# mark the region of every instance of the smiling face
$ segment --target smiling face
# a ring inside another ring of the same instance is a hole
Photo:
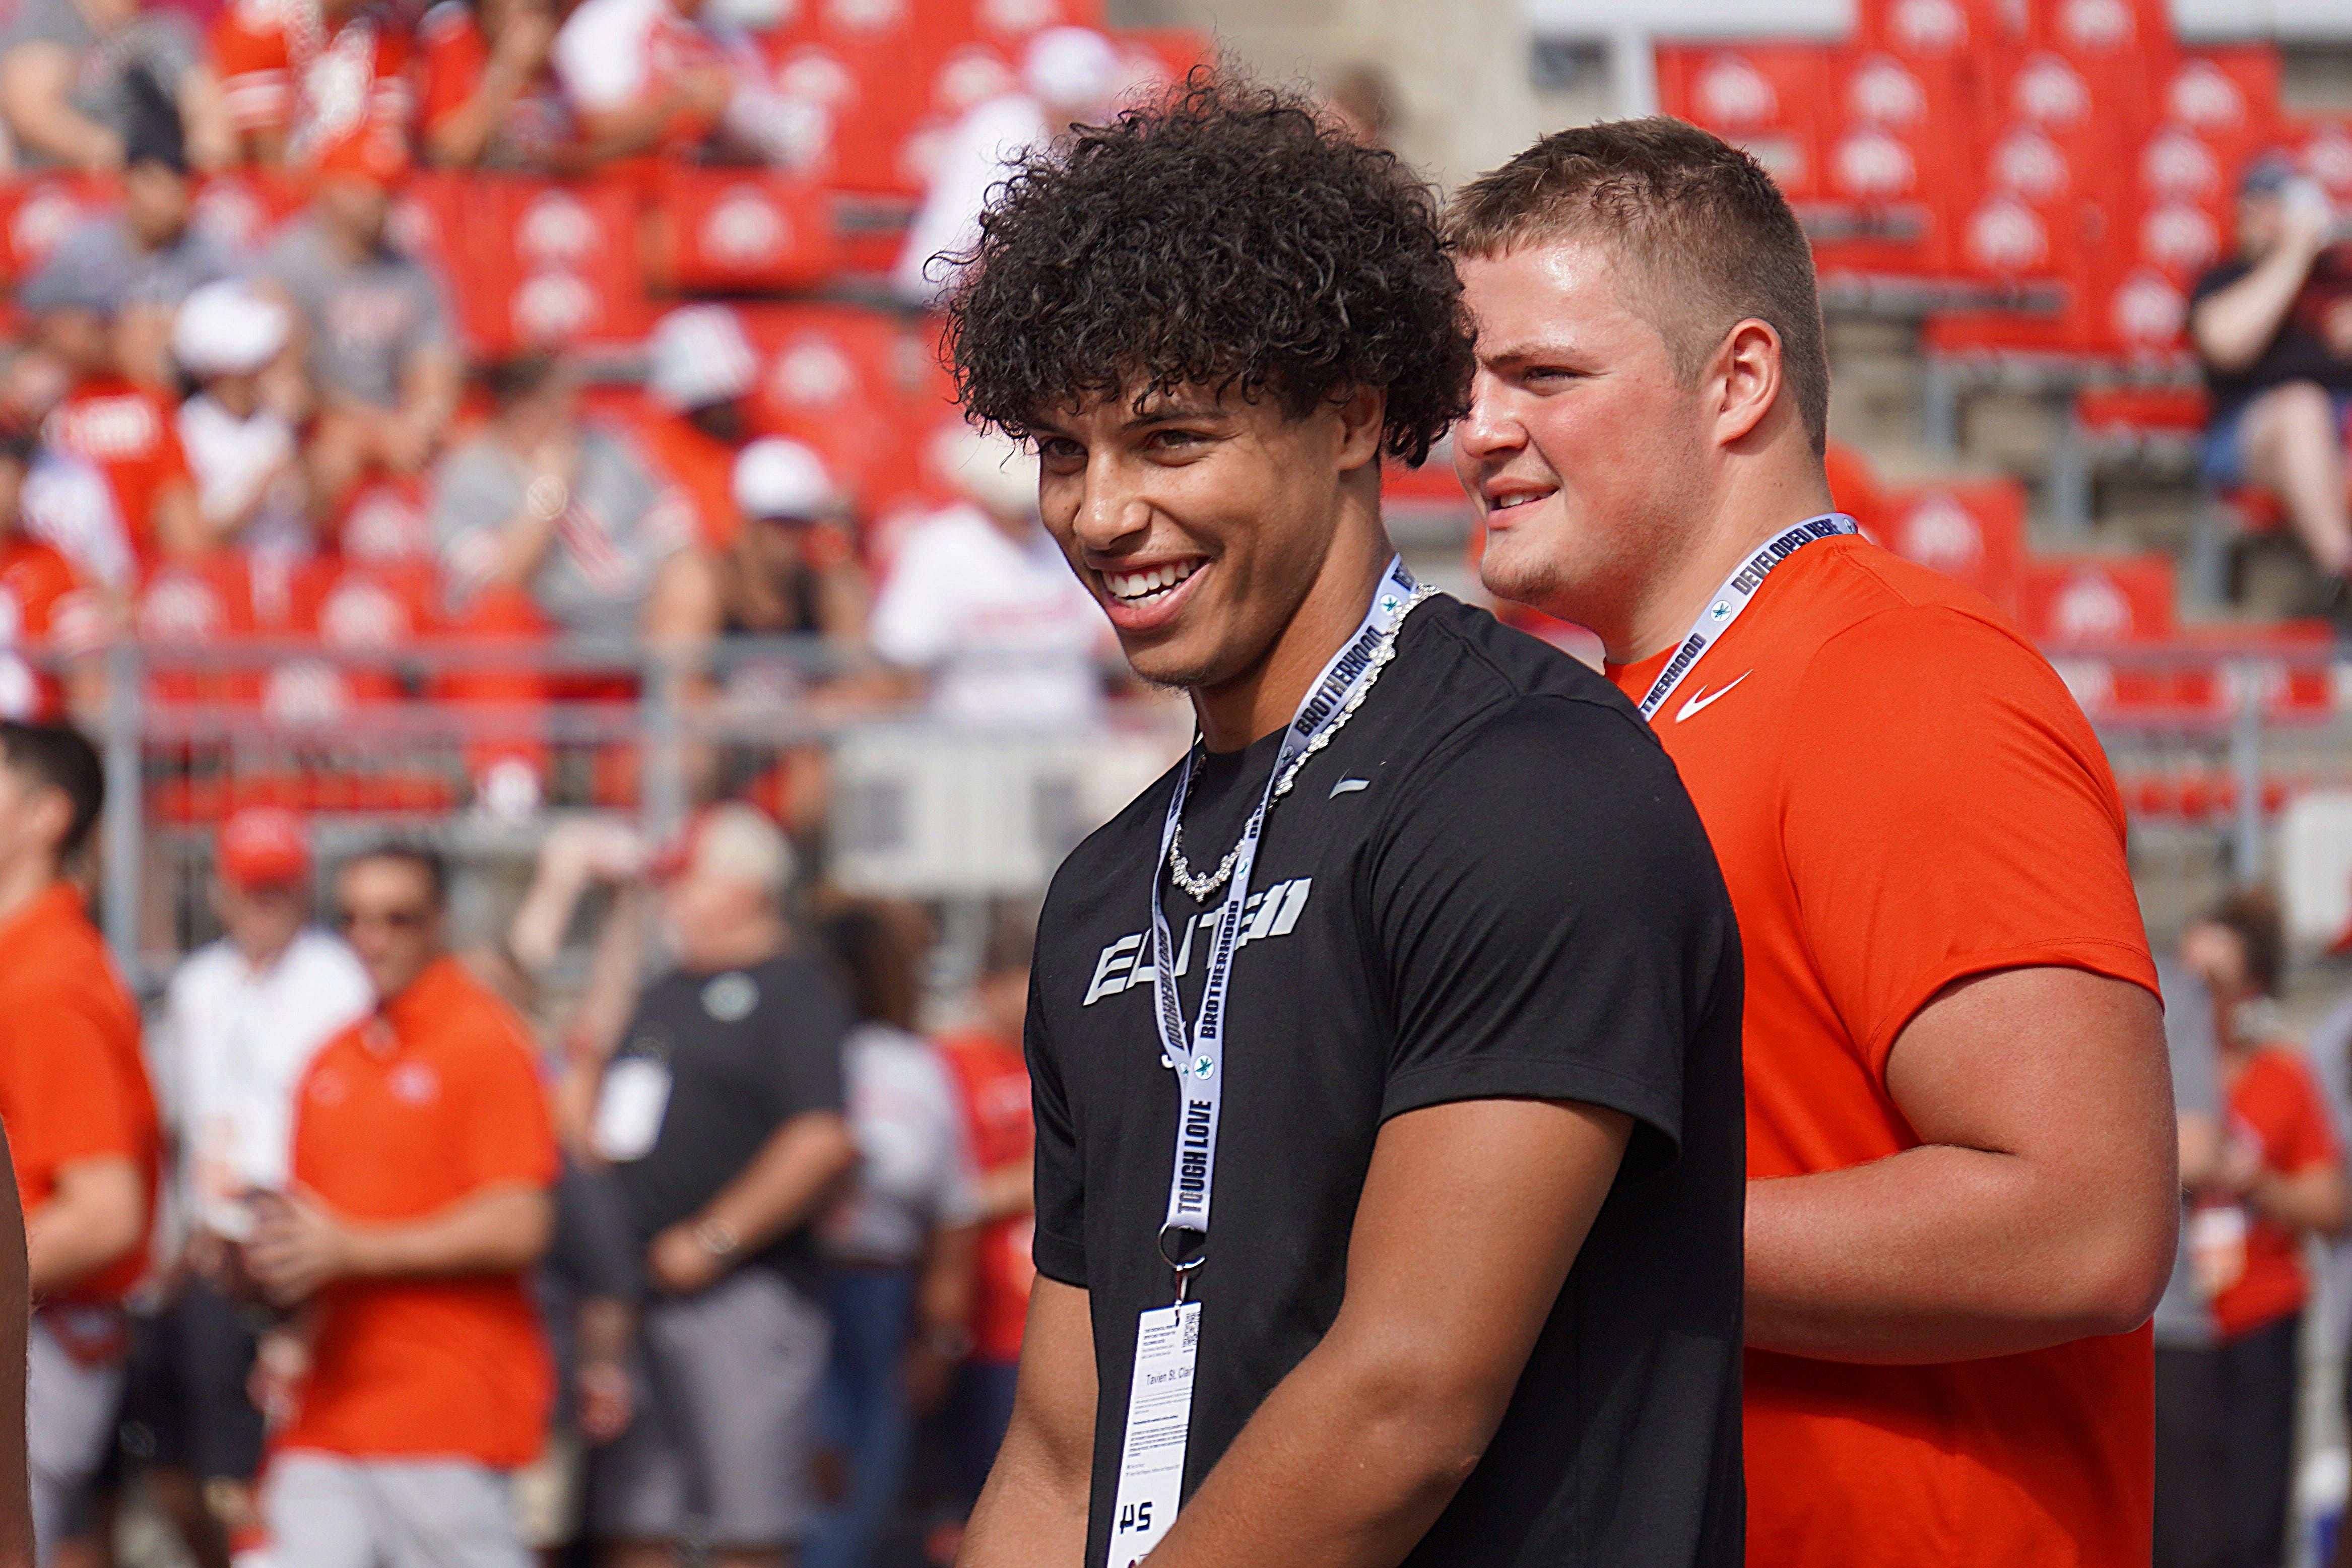
[[[1472,411],[1454,429],[1455,468],[1487,528],[1481,574],[1494,593],[1591,627],[1605,637],[1692,534],[1705,510],[1710,453],[1706,408],[1698,388],[1685,384],[1656,326],[1629,308],[1614,278],[1623,258],[1605,244],[1570,242],[1529,246],[1491,258],[1465,258],[1459,264],[1479,336]]]
[[[1212,692],[1260,676],[1288,645],[1320,644],[1324,620],[1344,612],[1343,638],[1363,612],[1364,562],[1388,560],[1377,514],[1377,465],[1383,403],[1376,391],[1323,404],[1293,419],[1271,394],[1256,401],[1186,388],[1136,409],[1130,397],[1108,398],[1034,422],[1041,459],[1040,513],[1082,581],[1103,605],[1137,674],[1155,683]]]

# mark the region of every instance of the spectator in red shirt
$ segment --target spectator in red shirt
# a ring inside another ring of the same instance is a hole
[[[214,26],[212,46],[241,157],[262,165],[316,167],[341,143],[365,140],[404,155],[414,99],[407,75],[410,30],[392,6],[365,0],[238,0]]]
[[[301,1311],[261,1352],[274,1378],[299,1365],[299,1378],[272,1391],[278,1415],[264,1506],[280,1561],[306,1565],[426,1562],[465,1568],[524,1568],[505,1477],[540,1454],[553,1392],[553,1371],[525,1278],[549,1245],[557,1155],[530,1034],[519,1017],[445,949],[446,873],[431,852],[383,847],[346,862],[336,881],[337,913],[378,994],[377,1011],[331,1038],[315,1055],[297,1092],[289,1194],[257,1195],[245,1265],[272,1302]]]
[[[103,773],[95,749],[69,726],[0,723],[0,1121],[8,1128],[26,1226],[31,1296],[40,1304],[32,1333],[27,1395],[34,1516],[38,1547],[45,1558],[66,1534],[76,1501],[93,1478],[112,1437],[128,1341],[121,1300],[142,1272],[160,1156],[156,1112],[141,1053],[139,1016],[66,873],[91,836],[104,798]]]
[[[2183,933],[2180,956],[2210,989],[2228,1124],[2227,1148],[2219,1171],[2194,1194],[2184,1242],[2212,1322],[2213,1342],[2203,1349],[2169,1349],[2158,1363],[2157,1406],[2160,1448],[2201,1452],[2202,1464],[2170,1466],[2157,1501],[2158,1568],[2216,1563],[2269,1564],[2284,1561],[2300,1377],[2299,1341],[2308,1284],[2301,1257],[2306,1236],[2336,1237],[2352,1226],[2352,1203],[2325,1098],[2301,1052],[2278,1041],[2273,1006],[2285,952],[2279,911],[2266,892],[2247,892],[2230,899]]]
[[[1035,927],[1035,910],[1003,909],[994,916],[975,989],[975,1026],[943,1037],[938,1043],[961,1090],[979,1184],[982,1226],[977,1247],[971,1349],[950,1400],[958,1479],[967,1509],[983,1485],[1009,1424],[1024,1328],[1035,1269],[1030,1255],[1034,1210],[1033,1178],[1034,1124],[1024,1036]]]
[[[103,632],[103,614],[96,599],[80,588],[72,566],[58,551],[26,532],[22,503],[23,488],[33,461],[33,442],[23,436],[0,436],[0,718],[22,720],[58,716],[61,685],[54,668],[23,657],[23,650],[82,651],[95,645]]]
[[[557,24],[556,7],[545,0],[444,0],[426,14],[419,27],[422,152],[429,162],[445,166],[554,170],[578,162],[574,126],[548,68]]]

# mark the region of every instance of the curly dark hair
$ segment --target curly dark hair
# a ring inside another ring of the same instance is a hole
[[[961,274],[948,304],[947,351],[967,414],[1025,440],[1045,411],[1099,397],[1164,395],[1188,384],[1276,398],[1293,418],[1351,387],[1385,388],[1385,449],[1415,465],[1466,409],[1474,337],[1429,187],[1388,152],[1355,142],[1300,97],[1219,76],[1204,66],[1165,101],[1124,111],[1109,125],[1079,128],[1065,147],[1034,153],[997,189],[972,249],[949,259]]]

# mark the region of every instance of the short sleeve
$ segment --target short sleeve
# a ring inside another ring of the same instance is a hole
[[[92,43],[92,34],[68,0],[27,0],[10,25],[0,32],[0,53],[24,44],[45,43],[59,45],[78,54]]]
[[[2288,1047],[2277,1048],[2281,1126],[2267,1152],[2270,1164],[2291,1175],[2336,1161],[2340,1152],[2321,1088],[2303,1057]]]
[[[2095,733],[2047,661],[2007,629],[1949,606],[1915,606],[1874,615],[1824,644],[1801,679],[1780,763],[1783,847],[1811,955],[1845,1028],[1881,1082],[1893,1043],[1920,1008],[1954,980],[2001,968],[2072,966],[2158,989],[2126,854],[2123,808]]]
[[[1370,905],[1395,1017],[1396,1037],[1381,1111],[1385,1117],[1443,1102],[1504,1097],[1573,1100],[1626,1111],[1640,1126],[1626,1163],[1636,1173],[1666,1163],[1681,1140],[1684,1068],[1689,1045],[1716,1008],[1737,1007],[1737,940],[1728,901],[1702,826],[1667,755],[1630,711],[1555,695],[1518,698],[1465,731],[1390,804],[1370,869]]]
[[[453,590],[462,597],[478,589],[488,577],[495,559],[497,535],[520,500],[513,484],[491,455],[477,446],[459,448],[442,462],[435,474],[431,519],[434,542]]]
[[[1034,1135],[1034,1261],[1040,1274],[1076,1289],[1087,1289],[1084,1173],[1076,1128],[1065,1084],[1048,1040],[1042,1004],[1042,966],[1033,967],[1024,1037],[1029,1068]]]
[[[475,1050],[458,1152],[470,1188],[513,1183],[551,1187],[558,1176],[559,1157],[545,1095],[519,1024],[486,1016],[477,1026],[487,1037]]]
[[[45,994],[22,985],[12,988],[0,1005],[11,1018],[39,1020],[7,1042],[4,1083],[0,1083],[0,1111],[7,1117],[7,1135],[23,1189],[45,1193],[59,1169],[79,1161],[111,1156],[139,1159],[147,1148],[139,1108],[133,1105],[113,1064],[118,1058],[113,1029],[94,1001],[73,987],[58,987]]]
[[[777,1020],[780,1047],[767,1053],[769,1108],[777,1126],[799,1115],[821,1111],[842,1111],[845,1106],[844,1047],[854,1021],[842,995],[822,971],[812,966],[796,968],[792,974],[794,994],[766,1000],[764,1016]]]
[[[424,263],[412,260],[406,264],[407,286],[416,306],[415,318],[400,346],[403,357],[426,352],[449,350],[456,343],[452,312],[445,286],[434,269]],[[406,374],[405,363],[398,367],[399,374]]]

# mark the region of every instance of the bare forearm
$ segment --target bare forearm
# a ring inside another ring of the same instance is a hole
[[[809,1220],[855,1163],[857,1152],[845,1123],[839,1115],[824,1111],[797,1117],[774,1134],[757,1157],[709,1203],[701,1217],[725,1225],[734,1232],[743,1251],[752,1251]]]
[[[1038,1438],[1015,1419],[971,1517],[956,1568],[1078,1568],[1084,1560],[1088,1518],[1088,1470],[1083,1464],[1073,1470],[1054,1463]]]
[[[2170,1229],[2138,1222],[2136,1194],[2106,1201],[2011,1155],[1932,1143],[1845,1171],[1750,1182],[1747,1200],[1746,1338],[1752,1346],[1824,1359],[1880,1363],[1926,1363],[2016,1353],[2137,1325],[2170,1261]]]
[[[2352,1202],[2348,1202],[2346,1181],[2340,1167],[2331,1163],[2289,1174],[2267,1174],[2248,1193],[2248,1203],[2263,1217],[2297,1229],[2308,1230],[2328,1238],[2340,1236],[2352,1219]]]
[[[2201,301],[2191,318],[2191,333],[2200,353],[2216,366],[2226,371],[2243,369],[2253,363],[2276,333],[2307,276],[2315,253],[2306,247],[2282,244],[2241,280]]]
[[[146,1222],[146,1193],[143,1180],[131,1160],[109,1157],[72,1164],[61,1172],[54,1193],[25,1219],[29,1294],[37,1298],[70,1286],[125,1258],[141,1244]]]
[[[468,166],[481,159],[507,113],[528,83],[523,76],[496,60],[486,68],[478,89],[467,102],[427,129],[425,136],[428,150],[438,163]]]
[[[1151,1558],[1155,1568],[1192,1568],[1277,1562],[1288,1568],[1384,1568],[1402,1561],[1433,1523],[1476,1464],[1492,1428],[1487,1423],[1448,1418],[1449,1401],[1420,1389],[1372,1353],[1357,1354],[1329,1336],[1275,1389],[1180,1514],[1176,1525]]]
[[[509,1272],[532,1266],[545,1251],[552,1226],[552,1203],[544,1189],[507,1185],[473,1195],[425,1220],[394,1225],[345,1224],[349,1249],[343,1274],[362,1277],[425,1277]]]

